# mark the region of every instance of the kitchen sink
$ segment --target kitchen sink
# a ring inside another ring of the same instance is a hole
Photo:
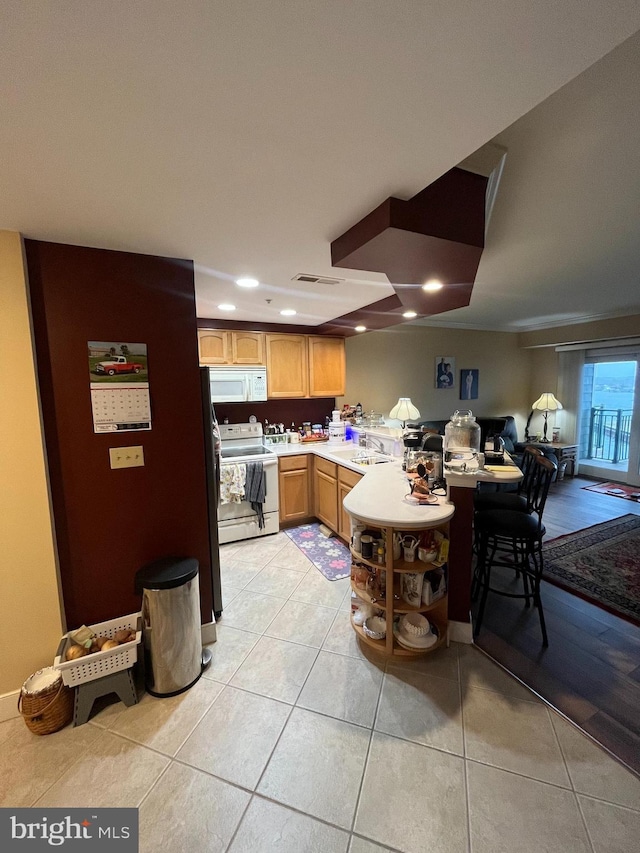
[[[351,462],[363,465],[370,465],[383,463],[387,463],[393,461],[391,457],[375,452],[373,453],[357,454],[350,459]]]
[[[363,448],[359,450],[354,450],[350,448],[345,450],[336,450],[335,455],[343,458],[347,461],[361,465],[371,465],[392,462],[394,457],[375,451],[367,450]]]

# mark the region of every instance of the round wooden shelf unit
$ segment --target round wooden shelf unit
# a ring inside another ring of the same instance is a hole
[[[413,606],[402,600],[400,594],[400,588],[397,582],[394,580],[394,596],[393,607],[394,613],[408,613],[413,612],[426,613],[438,608],[442,602],[447,600],[447,596],[441,597],[430,605],[422,604],[418,606]],[[351,587],[358,597],[367,603],[379,609],[384,610],[387,608],[386,599],[381,599],[372,597],[369,591],[358,587],[352,579],[351,582]]]
[[[404,647],[400,645],[395,637],[393,641],[393,657],[419,657],[433,651],[446,642],[447,636],[446,628],[443,629],[438,623],[434,622],[438,628],[439,635],[435,643],[427,649],[413,650]],[[359,638],[361,642],[377,651],[383,655],[388,656],[386,636],[384,639],[377,640],[368,637],[360,626],[354,624],[352,619],[352,626]]]
[[[414,658],[425,655],[435,650],[448,641],[448,599],[446,594],[433,603],[413,606],[402,600],[401,593],[401,577],[404,573],[425,574],[447,566],[444,562],[405,561],[404,559],[393,560],[393,545],[394,533],[398,532],[395,528],[367,525],[368,530],[378,530],[385,542],[385,562],[381,563],[362,557],[361,553],[351,547],[352,563],[351,587],[358,597],[383,613],[386,620],[386,637],[378,640],[368,637],[362,628],[352,621],[352,626],[361,642],[386,657]],[[427,649],[411,649],[401,645],[394,635],[394,625],[397,615],[412,613],[429,613],[429,621],[437,627],[438,635],[436,642]],[[368,589],[358,586],[353,577],[353,570],[364,566],[374,574],[386,572],[385,598],[374,598]],[[448,521],[433,525],[425,525],[425,530],[431,529],[438,530],[448,539]]]

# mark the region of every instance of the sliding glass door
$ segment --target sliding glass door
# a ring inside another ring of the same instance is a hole
[[[609,354],[605,352],[592,353],[586,357],[583,370],[580,415],[580,472],[586,475],[640,486],[640,372],[638,368],[640,353],[626,348]]]

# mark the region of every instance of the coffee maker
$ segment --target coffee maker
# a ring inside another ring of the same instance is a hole
[[[422,435],[421,430],[408,428],[403,435],[404,452],[402,469],[407,471],[410,466],[410,461],[417,450],[421,447],[422,439]]]
[[[432,488],[442,488],[445,484],[442,475],[443,468],[442,464],[443,458],[443,436],[436,433],[427,433],[423,435],[421,445],[421,451],[432,461],[434,466],[430,480],[433,480]]]

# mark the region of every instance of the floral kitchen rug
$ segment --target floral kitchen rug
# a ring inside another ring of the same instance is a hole
[[[640,516],[629,514],[555,539],[543,544],[544,568],[544,579],[635,623],[640,625]]]
[[[335,536],[327,537],[321,532],[319,523],[312,523],[290,528],[285,531],[290,538],[324,576],[331,581],[342,579],[350,576],[351,558],[349,548]]]

